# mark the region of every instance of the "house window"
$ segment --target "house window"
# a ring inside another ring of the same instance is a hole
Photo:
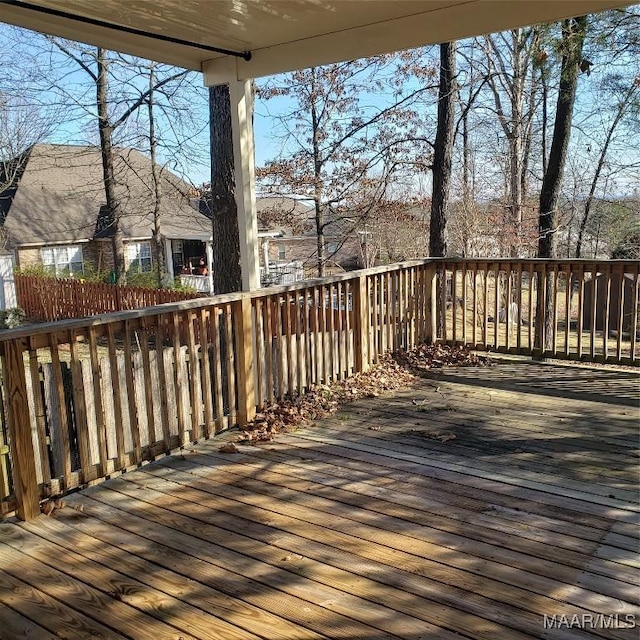
[[[142,242],[136,242],[127,244],[128,270],[134,273],[139,273],[150,272],[152,268],[151,246],[149,241]]]
[[[84,272],[82,247],[79,245],[70,245],[72,246],[50,247],[46,247],[42,249],[42,264],[48,270],[54,273],[58,277],[70,277],[81,276]]]
[[[285,260],[286,258],[286,246],[283,242],[278,245],[278,260]]]

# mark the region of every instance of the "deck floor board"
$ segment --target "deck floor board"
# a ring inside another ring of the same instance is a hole
[[[0,640],[21,637],[46,640],[56,637],[149,640],[261,638],[268,640],[476,639],[489,640],[636,638],[638,632],[625,624],[632,620],[640,626],[638,375],[629,372],[510,362],[489,368],[432,370],[412,387],[392,395],[358,400],[335,416],[258,446],[241,446],[238,455],[219,453],[220,443],[232,434],[197,443],[179,453],[64,498],[67,506],[31,523],[0,523]],[[544,627],[544,617],[575,621],[573,626]]]

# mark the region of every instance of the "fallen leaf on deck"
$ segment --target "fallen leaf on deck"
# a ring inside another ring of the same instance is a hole
[[[228,443],[224,445],[223,445],[219,448],[219,452],[232,454],[240,452],[236,445],[233,443]]]
[[[41,504],[41,512],[45,515],[49,516],[53,514],[57,510],[64,508],[66,505],[61,499],[57,498],[52,498],[47,500]]]

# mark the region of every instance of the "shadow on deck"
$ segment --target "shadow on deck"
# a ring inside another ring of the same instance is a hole
[[[334,417],[260,447],[242,447],[239,455],[220,454],[218,438],[66,498],[66,507],[33,522],[0,525],[0,638],[128,638],[137,640],[338,638],[347,640],[404,639],[636,638],[640,615],[638,596],[638,376],[634,373],[513,362],[482,369],[450,369],[432,373],[399,394],[356,402]]]

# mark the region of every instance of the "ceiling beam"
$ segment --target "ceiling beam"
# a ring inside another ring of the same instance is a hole
[[[44,34],[52,35],[156,61],[201,72],[203,60],[214,55],[196,47],[163,41],[156,38],[122,31],[110,26],[85,23],[61,17],[33,11],[17,5],[0,0],[0,21],[16,26],[26,28]]]
[[[254,50],[249,61],[220,58],[205,61],[202,67],[207,85],[233,80],[256,78],[283,72],[407,49],[546,22],[552,22],[566,18],[628,5],[624,0],[526,0],[506,2],[502,0],[462,0],[454,5],[382,22],[334,32]]]

